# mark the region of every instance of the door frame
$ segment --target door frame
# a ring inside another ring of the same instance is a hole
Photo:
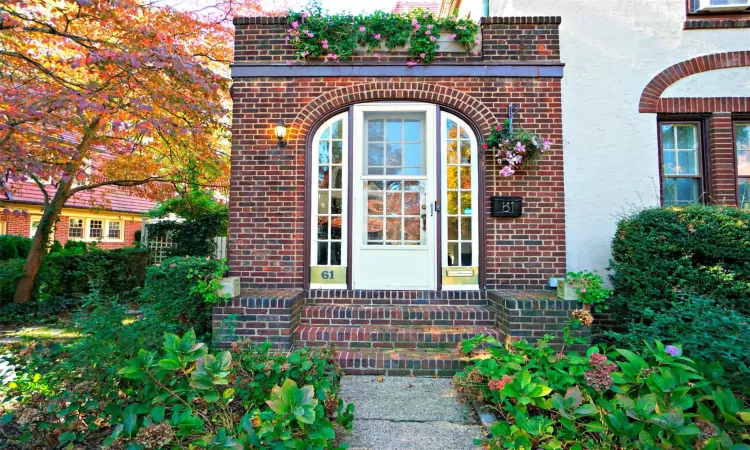
[[[358,276],[362,276],[362,265],[356,262],[360,258],[364,246],[363,235],[358,227],[363,219],[364,207],[362,196],[364,192],[361,185],[364,162],[364,113],[380,113],[396,112],[425,114],[425,129],[424,133],[425,145],[425,175],[423,176],[427,183],[425,204],[427,208],[426,213],[433,206],[439,195],[435,155],[439,145],[436,140],[437,116],[437,107],[433,104],[418,102],[378,102],[354,105],[352,122],[353,126],[352,143],[351,147],[353,167],[351,174],[352,223],[350,228],[352,240],[351,253],[353,258],[351,270],[352,276],[352,288],[357,289],[356,282]],[[427,248],[429,263],[434,267],[439,264],[437,259],[439,244],[438,237],[439,213],[428,214]],[[426,288],[417,288],[407,286],[403,288],[383,287],[384,290],[420,290],[433,291],[438,289],[438,280],[435,270],[430,270]],[[404,179],[404,175],[383,175],[377,177],[384,180],[391,178],[395,180]],[[401,248],[402,251],[417,251],[406,248]]]
[[[311,247],[312,217],[307,213],[312,209],[311,187],[314,177],[309,163],[314,154],[312,143],[316,134],[320,132],[323,124],[336,115],[346,112],[348,116],[348,163],[349,174],[353,173],[353,126],[354,108],[359,105],[374,104],[403,104],[412,101],[407,100],[403,102],[381,101],[349,104],[332,109],[315,119],[304,139],[304,193],[303,250],[303,289],[316,289],[310,285]],[[486,221],[489,215],[486,191],[486,178],[487,154],[479,148],[477,152],[477,167],[479,179],[478,191],[480,203],[479,208],[479,290],[485,289],[487,273],[487,253],[486,246],[488,238],[486,235],[487,225]],[[422,103],[435,109],[436,120],[440,117],[442,112],[447,112],[462,120],[469,127],[480,146],[482,142],[482,130],[462,112],[452,107],[435,103]],[[347,234],[347,289],[353,289],[353,250],[352,233]],[[436,122],[435,131],[435,161],[440,161],[443,145],[441,133],[441,124]],[[444,290],[442,283],[442,268],[439,259],[435,261],[436,287],[438,291]],[[349,225],[354,220],[351,190],[348,194],[348,211],[347,218]],[[437,258],[442,258],[441,245],[437,244]],[[442,226],[437,228],[436,239],[441,239]],[[437,182],[441,183],[442,173],[437,173]],[[354,189],[350,177],[349,190]],[[441,189],[440,183],[436,189]]]

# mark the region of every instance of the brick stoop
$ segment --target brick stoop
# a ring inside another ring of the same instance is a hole
[[[345,373],[352,375],[429,376],[437,376],[450,377],[464,368],[469,359],[461,356],[454,350],[436,350],[398,349],[389,350],[354,348],[338,348],[337,359]]]
[[[480,291],[409,291],[329,290],[316,289],[308,292],[300,316],[300,326],[293,332],[296,347],[313,347],[332,344],[339,348],[338,361],[346,374],[437,376],[451,376],[464,367],[468,359],[459,356],[457,348],[460,341],[481,334],[487,334],[502,339],[503,335],[492,327],[496,320],[494,311],[488,307],[485,293]]]

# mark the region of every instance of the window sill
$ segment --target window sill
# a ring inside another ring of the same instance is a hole
[[[750,18],[740,18],[736,19],[720,18],[690,18],[684,22],[684,30],[707,29],[723,29],[746,28],[750,28]]]
[[[124,243],[124,239],[85,239],[74,237],[68,237],[68,241],[73,241],[89,243],[93,242],[98,243]]]

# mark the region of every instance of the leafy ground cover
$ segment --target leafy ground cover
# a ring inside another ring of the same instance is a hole
[[[254,346],[235,345],[230,349],[214,349],[198,339],[192,330],[180,335],[174,333],[181,325],[167,322],[145,305],[136,317],[115,300],[103,300],[94,295],[89,297],[65,339],[44,339],[44,334],[22,336],[22,342],[6,345],[0,352],[0,409],[0,435],[6,448],[113,448],[132,449],[157,448],[206,448],[217,449],[272,448],[321,449],[336,448],[335,440],[337,432],[352,426],[353,405],[345,405],[338,395],[341,373],[332,348],[279,353],[272,352],[270,345]]]
[[[628,350],[593,346],[582,353],[570,351],[563,355],[548,345],[546,338],[533,346],[521,340],[506,349],[493,339],[485,338],[466,344],[466,350],[472,350],[480,343],[488,344],[489,357],[478,358],[454,378],[455,387],[468,399],[485,402],[498,413],[500,419],[491,426],[492,437],[486,444],[493,449],[643,449],[666,448],[717,449],[749,449],[747,427],[750,423],[750,412],[731,391],[718,362],[702,367],[689,358],[677,347],[656,342],[643,345],[639,354]]]

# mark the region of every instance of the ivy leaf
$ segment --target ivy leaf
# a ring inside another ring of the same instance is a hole
[[[132,436],[136,428],[137,424],[137,416],[133,411],[125,416],[123,423],[124,431],[128,436]]]
[[[165,408],[162,406],[155,406],[151,411],[151,416],[153,420],[155,423],[159,423],[163,421],[164,419],[165,412]]]

